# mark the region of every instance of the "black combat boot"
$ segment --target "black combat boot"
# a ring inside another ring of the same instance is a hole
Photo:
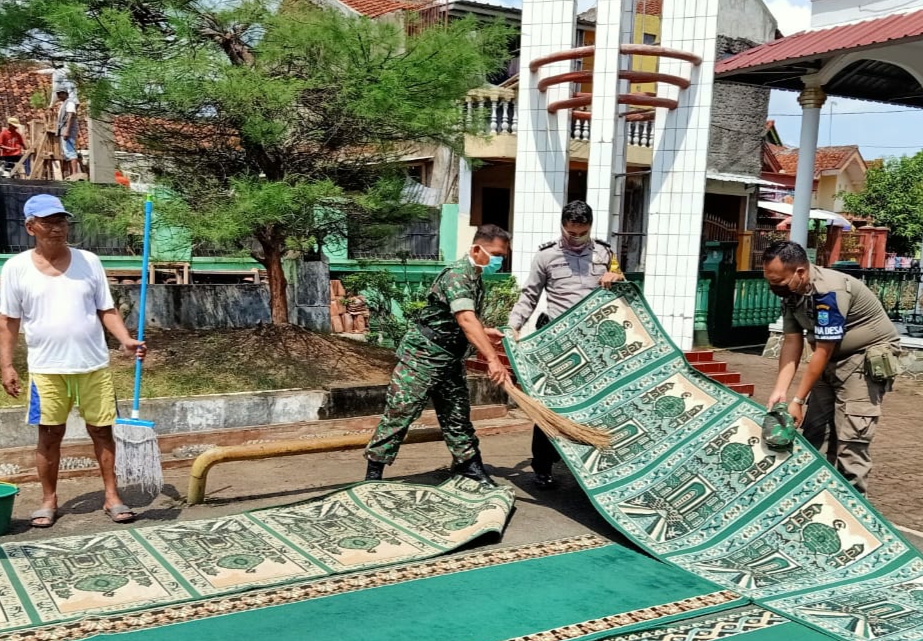
[[[538,468],[537,469],[533,460],[533,482],[537,489],[542,490],[550,490],[557,487],[557,482],[552,473],[550,465],[547,469]]]
[[[365,481],[375,481],[383,479],[383,472],[385,467],[385,463],[368,460],[367,469],[365,477]]]
[[[473,457],[463,462],[457,463],[453,466],[454,473],[476,481],[487,486],[496,487],[497,483],[489,476],[484,467],[480,454],[478,454]]]

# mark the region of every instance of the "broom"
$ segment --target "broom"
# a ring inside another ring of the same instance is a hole
[[[143,491],[155,495],[159,494],[163,487],[163,478],[160,449],[154,429],[155,422],[140,419],[140,398],[142,371],[142,359],[136,356],[133,400],[131,418],[116,418],[114,429],[116,443],[115,469],[119,483],[126,485],[140,485]],[[143,244],[142,273],[138,322],[138,340],[143,342],[145,321],[153,203],[149,194],[145,203],[145,212]]]
[[[528,395],[511,382],[504,385],[505,391],[541,430],[550,438],[564,438],[571,441],[591,446],[600,449],[607,449],[611,443],[611,437],[603,431],[578,424],[556,413]]]

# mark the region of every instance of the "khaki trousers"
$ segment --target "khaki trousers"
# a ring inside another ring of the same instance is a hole
[[[872,463],[869,449],[881,412],[881,405],[885,392],[891,387],[891,381],[876,381],[865,376],[865,352],[829,364],[810,394],[803,424],[803,436],[860,492],[866,494]]]

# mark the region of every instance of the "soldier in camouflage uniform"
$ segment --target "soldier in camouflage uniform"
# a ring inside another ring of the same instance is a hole
[[[393,462],[411,424],[420,416],[428,400],[432,400],[446,443],[454,458],[453,471],[486,484],[495,485],[484,469],[470,415],[470,401],[464,360],[471,344],[488,359],[490,379],[499,386],[509,381],[509,375],[499,358],[495,347],[503,337],[498,329],[485,329],[479,319],[484,304],[484,289],[481,275],[497,272],[509,252],[510,234],[495,225],[485,225],[478,228],[468,255],[443,270],[434,281],[417,324],[408,331],[397,349],[398,362],[392,374],[383,416],[365,451],[368,462],[366,480],[382,479],[384,467]]]
[[[508,323],[518,337],[518,333],[532,315],[543,291],[546,295],[547,311],[539,316],[535,328],[540,328],[578,303],[599,286],[608,288],[612,282],[625,279],[608,242],[590,239],[590,231],[593,220],[592,209],[584,201],[573,201],[564,207],[561,220],[562,234],[559,239],[541,245],[533,260],[529,275],[518,301],[511,312]],[[555,486],[552,470],[553,464],[560,459],[558,452],[545,434],[536,425],[533,430],[532,451],[533,480],[539,489],[550,489]]]

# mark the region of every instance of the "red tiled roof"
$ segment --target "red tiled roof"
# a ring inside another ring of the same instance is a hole
[[[402,0],[341,0],[342,3],[362,15],[373,18],[402,10],[410,10],[419,9],[425,3]]]
[[[30,133],[30,121],[56,117],[57,108],[47,109],[51,87],[51,74],[38,73],[47,67],[38,64],[10,62],[0,65],[0,126],[5,126],[7,117],[16,116],[20,121],[27,135]],[[144,151],[133,140],[131,131],[121,127],[117,123],[112,127],[116,150],[140,152]],[[88,148],[88,131],[85,105],[81,104],[78,110],[79,132],[77,146],[82,149]],[[33,96],[41,96],[43,108],[37,108],[31,105]]]
[[[821,172],[842,169],[853,155],[859,152],[859,148],[855,145],[849,146],[818,147],[815,162],[815,177],[818,177]],[[798,148],[788,148],[770,144],[766,146],[772,154],[781,168],[781,172],[794,175],[797,171],[799,152]]]
[[[0,66],[0,126],[6,127],[6,117],[14,116],[18,118],[27,137],[30,132],[30,122],[35,119],[44,120],[47,114],[55,118],[58,111],[46,109],[49,103],[51,86],[51,75],[38,73],[44,66],[32,63],[8,63]],[[79,125],[78,148],[87,148],[87,130],[84,110],[82,104],[78,113]],[[43,108],[32,107],[32,96],[41,96]],[[27,140],[27,144],[33,143]]]
[[[923,9],[822,29],[805,31],[758,46],[718,62],[715,71],[716,77],[751,68],[767,66],[784,61],[793,61],[812,58],[841,51],[873,46],[895,41],[923,39]]]

